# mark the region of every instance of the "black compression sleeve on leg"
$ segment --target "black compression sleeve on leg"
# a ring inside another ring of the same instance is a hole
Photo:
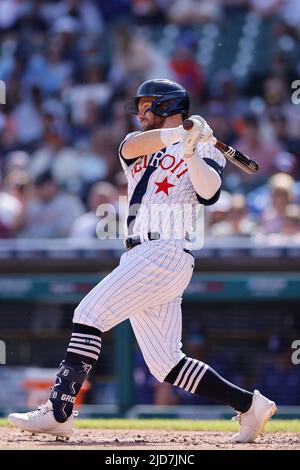
[[[59,422],[64,422],[71,415],[76,396],[79,392],[87,374],[91,371],[99,357],[101,349],[101,331],[95,328],[85,325],[74,323],[72,334],[64,360],[61,364],[57,374],[56,379],[49,398],[53,405],[54,418]]]

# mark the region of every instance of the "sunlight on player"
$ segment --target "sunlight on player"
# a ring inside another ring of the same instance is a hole
[[[9,415],[9,422],[27,431],[40,432],[61,436],[69,436],[73,431],[73,403],[86,377],[99,358],[101,347],[101,335],[123,321],[129,319],[146,362],[151,372],[159,381],[170,383],[194,394],[202,395],[231,406],[239,412],[240,430],[232,439],[239,442],[251,442],[261,433],[266,422],[276,410],[275,404],[256,391],[252,393],[242,389],[225,380],[205,363],[187,356],[183,353],[181,340],[182,324],[181,302],[183,293],[190,281],[194,266],[194,258],[190,250],[191,228],[174,219],[172,223],[180,225],[181,232],[174,238],[165,239],[161,237],[164,227],[154,232],[147,218],[143,218],[144,210],[139,210],[127,218],[128,236],[126,242],[127,250],[121,257],[119,266],[96,286],[81,302],[75,311],[73,333],[64,359],[59,369],[48,402],[35,412]],[[131,111],[136,114],[143,131],[129,134],[121,144],[119,154],[121,163],[128,180],[128,193],[129,207],[138,204],[149,208],[152,204],[209,205],[219,200],[225,157],[210,143],[214,133],[201,116],[192,116],[193,128],[189,131],[183,130],[182,123],[189,113],[189,97],[185,89],[178,84],[167,80],[151,80],[142,84],[131,104]]]

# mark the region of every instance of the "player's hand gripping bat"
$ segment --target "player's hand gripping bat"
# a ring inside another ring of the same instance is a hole
[[[250,158],[239,151],[218,140],[213,136],[211,143],[219,150],[223,153],[225,157],[235,165],[245,172],[249,174],[255,174],[259,169],[259,164],[255,161]],[[185,119],[183,122],[183,128],[186,130],[191,130],[194,125],[192,119]]]

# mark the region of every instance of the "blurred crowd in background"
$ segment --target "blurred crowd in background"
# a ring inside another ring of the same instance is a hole
[[[206,208],[206,235],[217,237],[241,236],[269,244],[300,243],[300,0],[0,0],[0,79],[6,85],[6,104],[0,104],[0,238],[95,238],[100,219],[95,212],[100,204],[112,204],[122,226],[126,215],[127,183],[118,158],[118,148],[125,135],[137,128],[136,119],[125,111],[124,105],[134,94],[142,81],[153,78],[167,78],[180,82],[190,92],[192,105],[191,114],[201,114],[209,123],[218,139],[236,147],[260,163],[259,174],[248,176],[227,162],[221,197],[215,205]],[[256,386],[281,405],[300,405],[300,371],[291,364],[291,340],[299,329],[298,308],[291,314],[292,307],[287,303],[283,306],[278,302],[278,313],[273,305],[258,307],[238,305],[235,317],[232,305],[223,311],[207,307],[207,327],[191,324],[185,335],[185,352],[210,364],[229,379],[242,386]],[[65,347],[65,337],[56,337],[57,347],[49,348],[45,331],[49,330],[48,322],[60,319],[62,306],[54,306],[37,305],[37,316],[31,315],[36,330],[40,324],[43,345],[27,336],[20,319],[24,313],[25,328],[32,328],[27,312],[15,305],[3,307],[2,330],[13,329],[14,313],[18,315],[17,327],[24,329],[9,345],[9,350],[22,351],[10,360],[15,364],[29,363],[53,368]],[[207,404],[206,400],[158,383],[150,374],[137,350],[134,371],[137,403],[176,404]],[[90,402],[103,402],[103,377],[92,385]],[[18,369],[11,381],[11,388],[3,387],[2,403],[10,397],[15,405],[16,376],[21,376]],[[100,363],[106,374],[111,373],[112,349],[108,349],[107,359]],[[214,340],[219,329],[226,330],[219,343]],[[198,315],[198,306],[192,306],[191,319]],[[112,400],[114,389],[108,388],[106,400]]]
[[[0,238],[25,237],[96,237],[96,208],[101,202],[115,205],[122,222],[124,207],[118,205],[119,196],[126,194],[126,183],[118,157],[118,147],[125,135],[137,127],[136,119],[124,111],[124,103],[135,94],[139,83],[150,78],[170,78],[186,87],[192,98],[192,113],[203,115],[220,140],[233,145],[259,162],[262,169],[256,176],[247,176],[228,162],[224,182],[224,190],[218,203],[207,210],[207,234],[214,236],[230,236],[235,235],[259,237],[269,243],[285,241],[300,243],[300,109],[292,83],[300,77],[300,2],[296,0],[135,0],[2,0],[0,4],[0,79],[6,83],[6,104],[0,105]]]

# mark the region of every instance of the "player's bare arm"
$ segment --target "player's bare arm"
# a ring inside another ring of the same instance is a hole
[[[144,154],[149,154],[154,153],[165,147],[165,146],[175,142],[181,140],[181,134],[182,126],[166,129],[158,129],[137,133],[127,138],[122,147],[122,157],[126,159],[131,159]]]

